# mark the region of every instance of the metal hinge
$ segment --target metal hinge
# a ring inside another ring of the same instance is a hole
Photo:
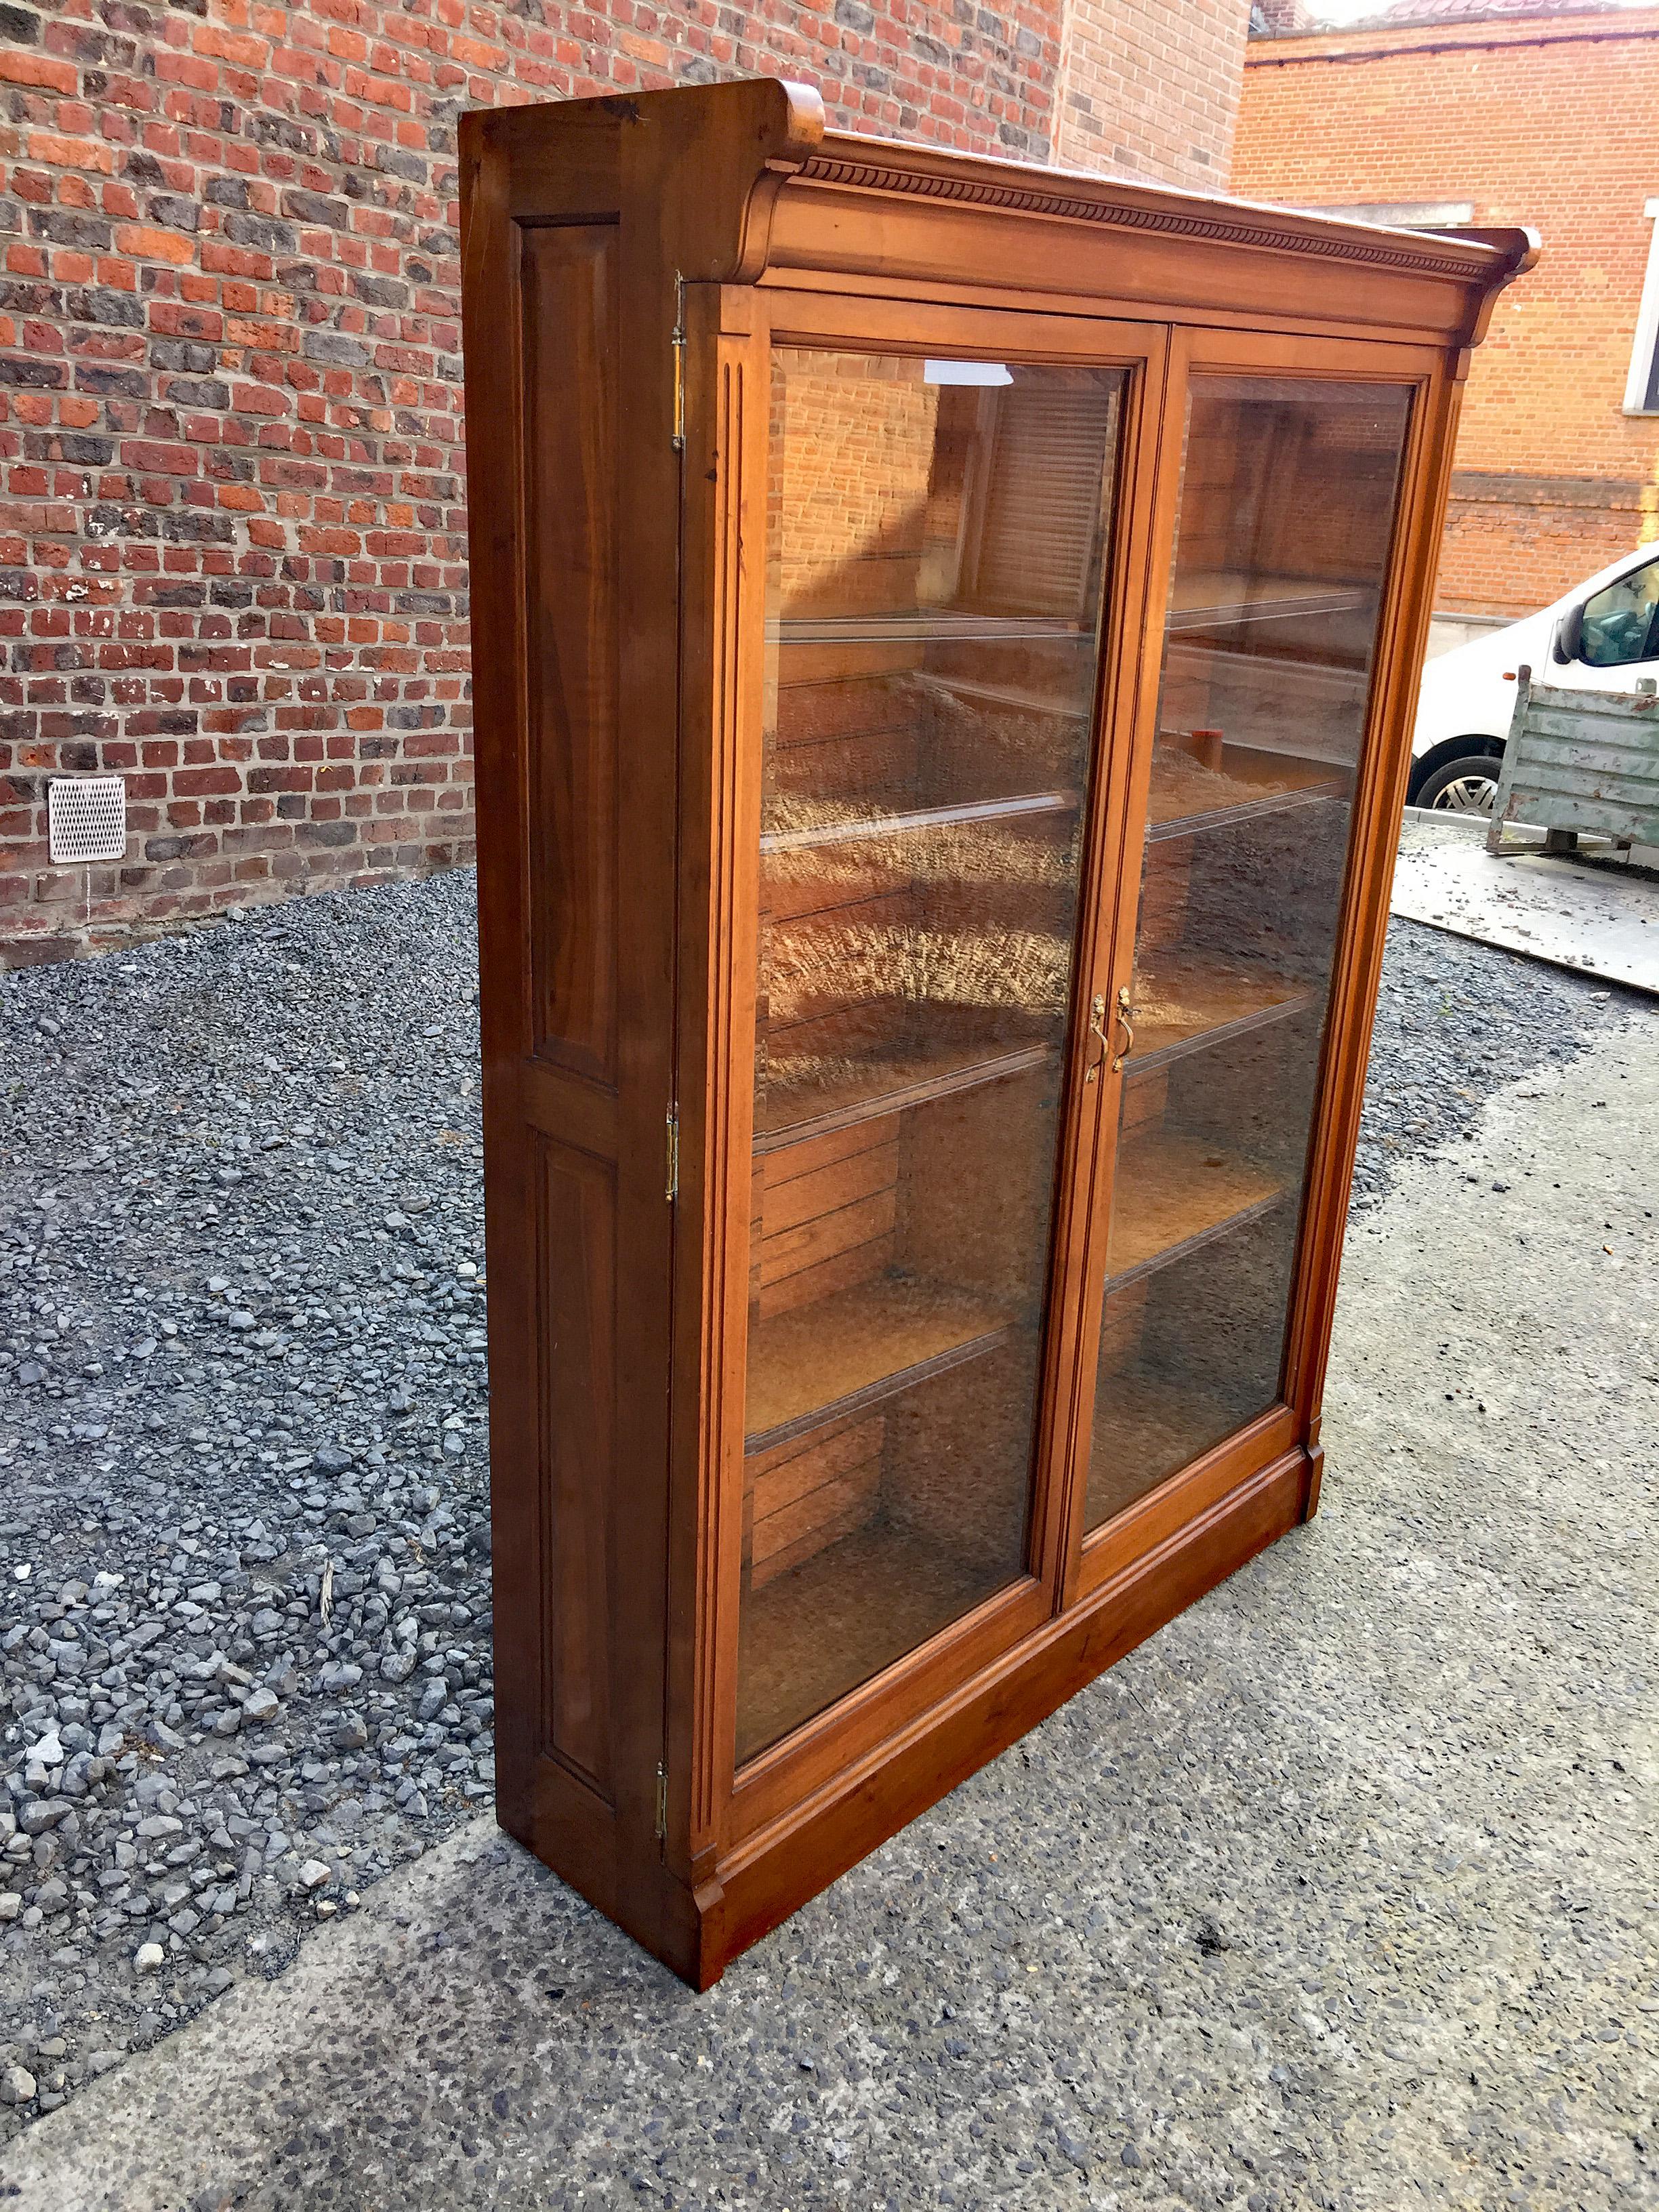
[[[673,361],[673,425],[672,445],[676,453],[684,451],[685,420],[684,388],[686,337],[684,313],[684,278],[676,274],[676,319],[671,336]]]
[[[666,1838],[667,1771],[665,1763],[659,1762],[656,1770],[655,1820],[654,1834],[658,1839]]]
[[[677,1105],[671,1104],[666,1114],[666,1171],[665,1196],[671,1203],[678,1197],[679,1167],[679,1136]]]

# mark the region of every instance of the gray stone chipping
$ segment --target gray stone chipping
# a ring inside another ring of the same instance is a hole
[[[147,2044],[212,2000],[237,1972],[280,1972],[305,1931],[356,1906],[363,1887],[490,1799],[493,1768],[476,953],[471,878],[453,876],[389,890],[302,902],[110,958],[0,978],[0,2060],[21,2053],[37,2088],[0,2109],[0,2133],[63,2102],[113,2053]]]
[[[446,1295],[480,1264],[468,887],[454,879],[293,908],[112,962],[12,978],[1,988],[14,1053],[0,1162],[4,1355],[52,1378],[0,1384],[0,1620],[27,1629],[5,1663],[1,1927],[0,2186],[31,2209],[591,2205],[1185,2207],[1615,2206],[1656,2202],[1653,1447],[1659,1287],[1653,1237],[1659,1019],[1571,979],[1413,927],[1392,938],[1328,1406],[1326,1509],[806,1909],[697,2000],[478,1817],[488,1777],[488,1623],[474,1297]],[[171,1121],[179,1038],[202,1040],[187,1127]]]

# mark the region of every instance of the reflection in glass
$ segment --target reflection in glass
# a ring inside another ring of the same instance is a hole
[[[1121,373],[776,349],[770,437],[768,611],[738,1747],[746,1759],[1022,1574],[1054,1178],[1060,1064],[1067,1020],[1102,575],[1116,462]]]
[[[1606,586],[1585,601],[1580,625],[1579,659],[1590,666],[1615,666],[1659,657],[1659,557]]]
[[[1188,411],[1178,536],[1151,778],[1133,985],[1134,1042],[1124,1071],[1086,1521],[1097,1528],[1276,1401],[1358,762],[1409,404],[1403,388],[1284,379],[1195,377]]]

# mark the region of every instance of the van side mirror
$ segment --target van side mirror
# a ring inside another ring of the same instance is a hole
[[[1581,604],[1571,609],[1557,623],[1553,647],[1553,658],[1557,664],[1568,665],[1578,659],[1582,653],[1583,608]]]

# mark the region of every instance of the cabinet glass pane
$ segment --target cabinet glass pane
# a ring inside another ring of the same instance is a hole
[[[1358,763],[1409,405],[1402,388],[1273,378],[1195,377],[1189,402],[1177,542],[1151,783],[1131,1001],[1133,1041],[1125,1063],[1088,1498],[1087,1525],[1098,1526],[1279,1399],[1286,1320]]]
[[[768,608],[738,1741],[746,1759],[1024,1573],[1034,1436],[1103,569],[1116,470],[1121,373],[777,349],[770,418]]]

